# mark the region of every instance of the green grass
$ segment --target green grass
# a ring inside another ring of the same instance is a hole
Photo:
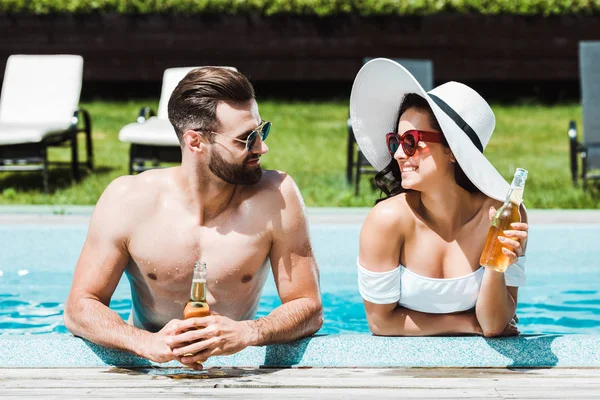
[[[346,127],[348,101],[316,102],[260,101],[261,116],[273,122],[273,129],[267,143],[271,151],[263,159],[265,168],[284,170],[293,176],[302,192],[307,206],[371,206],[380,193],[370,187],[369,176],[363,176],[360,196],[354,196],[354,188],[347,184],[345,176],[347,134]],[[571,184],[566,130],[570,119],[575,119],[581,128],[581,107],[577,105],[548,106],[523,104],[511,106],[493,105],[497,120],[496,130],[486,150],[487,156],[507,180],[511,179],[516,167],[526,168],[529,172],[525,193],[526,204],[531,208],[600,208],[600,194],[597,188],[585,192],[580,188],[573,188]],[[118,132],[122,126],[134,120],[140,107],[148,104],[156,109],[156,101],[112,102],[93,101],[82,105],[92,114],[96,170],[88,174],[78,183],[72,183],[68,167],[56,167],[51,170],[51,195],[42,194],[41,173],[0,173],[0,204],[94,204],[108,183],[115,178],[127,173],[128,146],[118,141]],[[69,160],[68,148],[57,148],[50,151],[50,160]]]
[[[11,13],[51,14],[60,13],[74,13],[78,14],[114,12],[124,14],[236,14],[247,15],[251,14],[270,15],[284,14],[328,16],[342,14],[356,14],[365,16],[390,15],[424,15],[440,13],[467,13],[498,15],[542,15],[591,14],[597,13],[600,7],[599,0],[458,0],[413,0],[409,1],[389,0],[212,0],[193,1],[187,0],[144,0],[0,0],[0,12]]]

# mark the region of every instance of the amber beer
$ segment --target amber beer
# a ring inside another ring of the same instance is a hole
[[[502,207],[498,209],[492,220],[492,225],[489,230],[484,248],[480,260],[480,265],[499,272],[505,272],[509,265],[510,261],[509,256],[505,255],[501,249],[505,246],[498,240],[498,236],[504,236],[503,231],[513,229],[511,226],[512,223],[521,221],[521,217],[519,209],[522,202],[524,188],[527,175],[527,170],[519,168],[516,171],[505,202]]]
[[[192,282],[190,295],[190,299],[187,303],[184,309],[184,319],[199,317],[204,317],[210,315],[210,311],[209,306],[206,300],[206,262],[195,262],[194,264]],[[184,356],[190,356],[194,355],[190,353],[188,354],[184,354]],[[198,360],[197,363],[201,364]]]
[[[210,311],[209,306],[206,300],[206,262],[195,262],[194,265],[192,283],[190,295],[190,299],[187,303],[184,309],[184,319],[199,317],[204,317],[210,315]]]

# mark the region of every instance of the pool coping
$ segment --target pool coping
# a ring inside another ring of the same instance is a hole
[[[504,367],[600,367],[600,335],[567,334],[563,335],[525,335],[507,338],[462,337],[379,337],[368,334],[331,334],[311,337],[291,343],[247,348],[236,354],[211,358],[205,363],[206,367],[374,367],[382,368],[395,367]],[[8,350],[0,353],[0,368],[79,367],[182,367],[177,361],[159,364],[124,352],[108,349],[68,334],[46,334],[42,335],[0,335],[0,348]]]
[[[80,206],[66,205],[62,206],[44,205],[36,205],[16,206],[0,205],[0,224],[88,224],[95,206]],[[528,210],[529,224],[600,224],[600,210],[588,209],[581,210],[575,209],[534,209]],[[371,207],[308,207],[307,212],[309,223],[320,224],[362,224]]]

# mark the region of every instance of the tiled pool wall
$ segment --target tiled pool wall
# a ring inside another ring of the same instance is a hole
[[[342,334],[312,337],[288,344],[246,348],[237,354],[211,358],[205,363],[206,367],[408,367],[600,367],[600,335],[540,335],[505,338],[459,337],[377,337],[366,334]],[[151,366],[180,367],[178,361],[156,364],[142,358],[123,352],[107,349],[67,334],[0,336],[0,368],[79,367],[147,367]]]

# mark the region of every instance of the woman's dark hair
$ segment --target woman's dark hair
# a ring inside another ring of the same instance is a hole
[[[382,197],[376,200],[376,203],[408,191],[401,186],[401,172],[397,161],[393,157],[389,164],[382,170],[375,175],[375,183],[386,197]],[[443,132],[428,103],[424,98],[414,93],[410,93],[405,95],[400,107],[396,120],[395,129],[397,134],[398,125],[401,117],[407,110],[412,108],[426,112],[429,116],[430,124],[433,129],[437,131]],[[482,193],[468,178],[458,163],[455,163],[454,177],[457,184],[470,193]],[[444,137],[442,144],[447,147],[450,147]],[[389,172],[393,177],[392,181],[386,177]]]

